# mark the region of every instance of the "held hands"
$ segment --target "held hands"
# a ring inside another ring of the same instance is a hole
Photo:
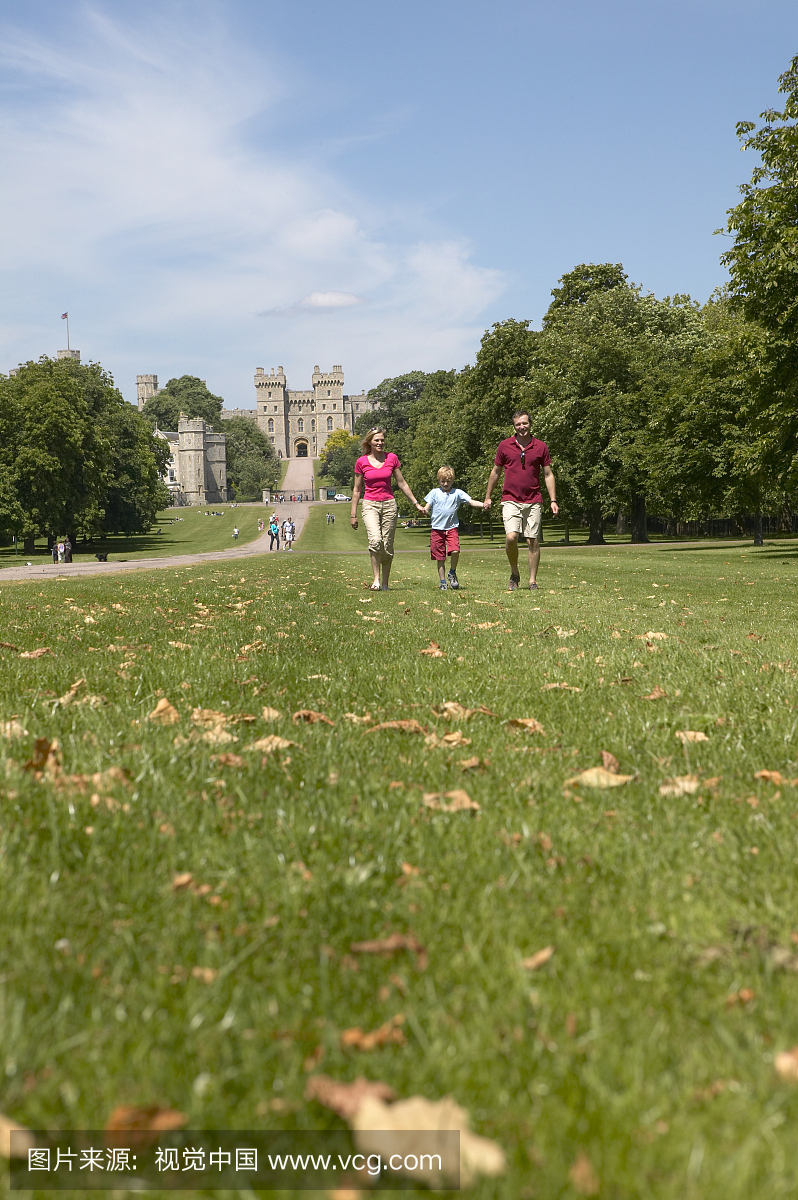
[[[491,501],[490,497],[487,497],[482,504],[482,508],[486,510],[491,507]]]
[[[424,513],[427,511],[425,505],[415,500],[415,504],[418,511]]]

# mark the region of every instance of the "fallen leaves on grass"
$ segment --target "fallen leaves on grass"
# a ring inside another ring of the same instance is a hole
[[[554,946],[547,946],[528,957],[523,959],[521,964],[524,969],[529,970],[535,970],[542,966],[550,960],[555,952]]]
[[[392,720],[375,725],[368,729],[364,730],[364,734],[372,734],[379,731],[388,730],[394,730],[406,733],[427,735],[427,729],[414,718],[408,719]]]
[[[323,713],[308,709],[301,709],[292,714],[292,722],[298,724],[302,722],[314,724],[315,723],[323,723],[334,728],[335,722],[328,717]]]
[[[442,747],[453,747],[466,746],[471,744],[471,739],[465,737],[461,731],[457,730],[443,735],[439,737],[434,731],[425,737],[425,745],[435,748]]]
[[[3,641],[0,641],[0,648],[7,648],[12,650],[18,653],[19,649],[17,645]]]
[[[598,1195],[600,1190],[600,1182],[591,1162],[586,1153],[580,1153],[569,1171],[569,1178],[575,1190],[579,1195],[589,1197]]]
[[[439,706],[431,708],[433,713],[445,720],[468,720],[479,710],[466,708],[458,702],[444,701]]]
[[[37,1144],[35,1136],[26,1128],[0,1113],[0,1157],[7,1159],[12,1158],[11,1133],[18,1134],[14,1141],[14,1157],[25,1158],[29,1149],[35,1148]]]
[[[420,654],[436,658],[445,657],[445,652],[441,650],[439,644],[434,641],[430,641],[429,646],[419,651]]]
[[[48,647],[44,647],[29,651],[19,653],[19,658],[30,659],[37,659],[48,654],[53,655],[53,651]]]
[[[565,781],[565,787],[584,787],[596,789],[605,789],[620,786],[632,780],[636,776],[622,774],[602,767],[587,768],[575,776]]]
[[[193,882],[193,876],[192,872],[187,871],[174,874],[172,881],[172,891],[178,891],[185,890],[191,886]]]
[[[700,731],[691,730],[675,731],[675,737],[680,740],[683,744],[689,743],[708,742],[709,740],[706,734]]]
[[[211,967],[204,967],[194,965],[191,970],[191,976],[206,984],[213,983],[218,974],[218,969]]]
[[[201,740],[205,743],[211,745],[224,745],[238,742],[238,737],[234,735],[222,727],[218,726],[201,733]]]
[[[403,1044],[407,1041],[401,1027],[405,1021],[405,1015],[400,1013],[395,1016],[373,1031],[365,1032],[359,1027],[354,1027],[343,1031],[340,1036],[340,1040],[342,1048],[352,1048],[367,1052],[388,1044]]]
[[[416,954],[418,970],[425,970],[428,962],[427,950],[419,940],[412,933],[404,934],[396,932],[383,938],[368,940],[351,944],[350,949],[353,954],[368,953],[374,953],[386,957],[391,957],[396,951],[405,950]]]
[[[370,713],[364,713],[362,716],[351,712],[347,712],[343,714],[344,719],[354,724],[365,725],[369,724],[372,718]]]
[[[775,1057],[774,1062],[775,1069],[779,1077],[782,1081],[795,1084],[798,1083],[798,1045],[789,1050],[778,1053]]]
[[[581,687],[570,685],[564,682],[553,682],[543,685],[540,690],[542,691],[557,690],[564,690],[576,692],[581,692]]]
[[[270,754],[276,751],[287,749],[293,746],[299,746],[296,742],[283,738],[277,735],[268,735],[242,748],[242,752],[261,752],[265,754]]]
[[[324,1075],[317,1075],[308,1080],[305,1090],[305,1099],[317,1101],[334,1112],[346,1122],[350,1123],[367,1097],[373,1097],[381,1101],[389,1101],[395,1098],[395,1091],[385,1083],[369,1081],[362,1076],[350,1083],[342,1083]]]
[[[640,697],[645,700],[656,700],[664,698],[667,698],[667,693],[663,688],[656,684],[650,693]]]
[[[226,752],[211,756],[211,763],[220,767],[241,768],[244,766],[244,759],[238,754],[230,752]]]
[[[637,635],[636,634],[637,640],[646,640],[650,641],[657,640],[667,640],[668,635],[663,632],[650,631],[643,634]]]
[[[0,722],[0,735],[10,740],[28,736],[28,732],[17,718],[12,717],[11,719]]]
[[[798,779],[790,779],[783,777],[779,771],[772,771],[764,769],[754,773],[754,778],[760,780],[771,783],[776,786],[798,786]]]
[[[191,722],[201,728],[208,729],[212,729],[225,726],[227,722],[227,714],[220,711],[198,707],[192,710],[191,717]]]
[[[610,752],[602,750],[601,754],[603,767],[609,772],[614,774],[619,772],[620,766],[618,759]]]
[[[700,784],[698,777],[694,775],[687,775],[668,779],[659,786],[659,794],[666,797],[676,798],[694,794],[698,791]]]
[[[118,1106],[111,1112],[104,1127],[106,1131],[169,1131],[183,1128],[188,1122],[187,1115],[177,1110],[160,1108],[159,1106],[139,1107]]]
[[[541,723],[534,718],[515,718],[508,720],[507,724],[513,727],[523,729],[530,733],[545,733],[545,730]]]
[[[464,811],[480,811],[480,805],[470,797],[464,789],[454,789],[443,793],[424,793],[423,798],[424,806],[431,809],[450,813]]]
[[[147,718],[150,722],[163,725],[171,725],[180,722],[180,715],[178,711],[170,702],[166,697],[162,697],[158,702],[154,710],[149,713]]]
[[[745,1005],[751,1003],[755,998],[756,994],[751,988],[742,988],[726,996],[726,1007],[732,1007],[738,1004]]]
[[[490,761],[486,759],[481,760],[478,755],[461,760],[458,765],[461,771],[465,772],[468,771],[485,769],[490,766]]]
[[[57,739],[37,738],[34,744],[34,749],[31,759],[25,763],[23,769],[28,771],[41,772],[46,776],[53,779],[60,775],[62,762],[60,743]]]
[[[268,723],[274,722],[282,719],[282,713],[278,710],[269,706],[265,706],[262,710],[262,719]]]
[[[191,645],[180,641],[172,641],[170,640],[168,644],[174,648],[183,649],[190,649],[193,647]]]

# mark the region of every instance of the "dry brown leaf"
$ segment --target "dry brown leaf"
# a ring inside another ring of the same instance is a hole
[[[798,1083],[798,1045],[789,1050],[781,1052],[775,1055],[774,1064],[777,1073],[782,1081],[792,1083]]]
[[[636,636],[637,640],[646,640],[650,641],[657,640],[667,640],[667,634],[660,632],[651,631]]]
[[[308,1080],[304,1093],[306,1100],[315,1100],[333,1111],[347,1123],[351,1122],[366,1097],[372,1096],[382,1101],[391,1101],[395,1096],[395,1092],[387,1084],[380,1082],[372,1082],[360,1076],[351,1083],[342,1083],[324,1075],[315,1075]]]
[[[340,1036],[340,1040],[342,1048],[352,1048],[364,1051],[370,1051],[378,1047],[388,1044],[404,1044],[406,1039],[401,1027],[405,1021],[405,1014],[397,1014],[377,1029],[369,1032],[365,1032],[357,1026],[343,1031]]]
[[[191,970],[191,976],[206,984],[213,983],[218,974],[218,969],[211,967],[204,967],[194,965]]]
[[[189,888],[193,882],[193,874],[188,871],[174,874],[172,881],[172,891],[179,891]]]
[[[276,735],[268,735],[242,748],[242,752],[249,752],[254,751],[269,754],[279,750],[283,750],[293,746],[299,746],[294,742]]]
[[[222,745],[238,742],[238,737],[232,734],[222,727],[217,727],[207,730],[201,734],[201,740],[210,745]]]
[[[467,771],[479,769],[488,763],[483,763],[477,755],[460,761],[458,765],[462,771]]]
[[[297,724],[301,722],[311,723],[324,723],[330,726],[334,726],[335,722],[333,721],[323,713],[307,709],[300,709],[292,715],[292,719],[293,723]]]
[[[590,1160],[583,1151],[579,1155],[569,1171],[569,1177],[574,1189],[579,1195],[589,1197],[598,1195],[600,1190],[600,1182]]]
[[[742,988],[737,991],[729,994],[726,998],[726,1003],[727,1007],[732,1007],[737,1004],[745,1005],[750,1003],[756,998],[756,994],[751,988]]]
[[[577,775],[565,781],[565,787],[579,786],[597,789],[602,789],[620,786],[634,779],[635,775],[626,775],[607,770],[603,767],[593,767],[582,771]]]
[[[602,751],[601,754],[603,767],[609,772],[614,774],[619,772],[620,766],[618,759],[611,753],[607,751]]]
[[[580,692],[582,690],[578,686],[570,685],[564,682],[554,682],[543,685],[540,690],[542,691],[557,690],[564,690],[576,692]]]
[[[180,722],[180,715],[178,711],[169,701],[166,697],[162,697],[158,702],[154,710],[149,713],[147,719],[151,722],[163,725],[171,725]]]
[[[475,709],[468,709],[457,702],[445,701],[441,705],[432,708],[433,713],[445,720],[467,720],[479,710]]]
[[[24,1159],[29,1149],[35,1148],[37,1144],[35,1136],[26,1128],[0,1113],[0,1158],[10,1159],[12,1154],[11,1141],[11,1133],[19,1135],[14,1139],[14,1153],[15,1157]]]
[[[440,738],[434,731],[425,737],[425,745],[436,748],[439,747],[453,747],[466,746],[471,744],[471,739],[465,737],[462,732],[458,730],[445,734]]]
[[[58,739],[36,738],[32,758],[24,764],[24,769],[29,771],[42,772],[50,779],[55,779],[61,775],[62,756]]]
[[[550,960],[556,949],[552,946],[548,946],[528,957],[523,959],[521,964],[524,969],[529,970],[536,970]]]
[[[226,725],[228,718],[225,712],[197,707],[192,710],[191,717],[192,723],[201,728],[208,729],[212,729]]]
[[[66,706],[72,703],[75,699],[77,693],[81,687],[85,686],[85,678],[80,678],[71,685],[67,692],[56,700],[54,707],[59,706]]]
[[[211,762],[216,765],[221,767],[242,768],[244,765],[244,759],[239,755],[235,753],[227,752],[211,756]]]
[[[16,645],[4,641],[0,641],[0,648],[7,648],[12,650],[19,653],[19,649]]]
[[[782,786],[785,781],[779,771],[772,771],[764,769],[754,773],[754,778],[772,783],[776,786]]]
[[[480,811],[480,805],[470,797],[464,789],[455,789],[442,793],[423,793],[423,803],[425,807],[443,812]]]
[[[169,641],[169,645],[175,648],[182,649],[190,649],[193,647],[190,645],[180,641]]]
[[[278,710],[269,706],[265,706],[262,710],[262,719],[267,722],[272,722],[280,720],[282,717],[282,713]]]
[[[478,1175],[495,1176],[502,1174],[506,1167],[505,1153],[498,1144],[471,1131],[468,1112],[448,1096],[434,1102],[418,1095],[388,1105],[372,1093],[364,1099],[350,1121],[357,1150],[365,1154],[381,1154],[388,1162],[392,1153],[399,1154],[404,1158],[418,1148],[417,1140],[413,1141],[416,1131],[460,1130],[460,1154],[459,1173],[451,1164],[448,1182],[451,1186],[469,1187]],[[440,1177],[430,1164],[429,1174],[425,1176],[423,1170],[406,1171],[415,1181],[440,1185]],[[446,1154],[441,1154],[445,1172],[447,1164]]]
[[[439,644],[434,641],[430,641],[429,646],[426,648],[419,651],[420,654],[436,658],[445,656],[445,652],[441,650]]]
[[[428,962],[426,949],[414,935],[395,932],[381,939],[374,939],[351,944],[350,948],[353,953],[375,953],[390,958],[396,951],[407,950],[416,954],[418,969],[425,970]]]
[[[48,647],[44,647],[31,651],[26,651],[19,654],[19,658],[30,659],[37,659],[47,654],[53,654],[53,651]]]
[[[119,1106],[112,1111],[105,1125],[105,1131],[169,1131],[183,1128],[188,1122],[187,1115],[177,1110],[163,1109],[157,1106],[143,1107],[133,1107]]]
[[[535,718],[513,718],[506,723],[511,726],[524,729],[530,733],[546,733],[544,728]]]
[[[410,719],[392,720],[375,725],[368,729],[364,730],[364,735],[384,730],[395,730],[406,733],[420,734],[425,735],[427,732],[426,728],[413,718]]]
[[[677,798],[687,795],[691,795],[698,791],[700,784],[699,778],[693,774],[669,779],[659,786],[659,794],[663,796]]]
[[[28,732],[17,718],[12,718],[8,720],[0,723],[0,735],[10,740],[28,736]]]
[[[689,730],[675,731],[675,737],[680,740],[683,744],[689,743],[708,742],[709,740],[706,734],[700,731]]]
[[[368,724],[371,720],[371,714],[367,713],[360,715],[351,712],[347,712],[343,714],[345,720],[347,720],[354,724]]]
[[[642,699],[647,700],[657,700],[663,698],[667,698],[667,692],[658,685],[656,685],[650,693],[642,696]]]
[[[482,622],[477,624],[476,627],[480,629],[487,629],[495,627],[500,625],[502,623],[499,621],[491,622]]]

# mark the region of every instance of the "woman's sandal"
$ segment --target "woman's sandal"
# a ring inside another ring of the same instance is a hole
[[[379,582],[374,582],[369,586],[369,590],[381,590],[381,586]]]

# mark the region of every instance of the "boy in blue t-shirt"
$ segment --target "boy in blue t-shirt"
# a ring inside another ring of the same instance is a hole
[[[441,590],[447,590],[447,583],[454,590],[460,589],[456,569],[459,556],[458,510],[461,503],[467,503],[476,508],[484,508],[483,502],[473,500],[464,490],[453,488],[454,472],[450,466],[443,466],[437,472],[438,487],[426,494],[424,511],[432,515],[430,547],[431,559],[437,563]],[[445,561],[448,552],[450,559],[448,578],[445,573]]]

